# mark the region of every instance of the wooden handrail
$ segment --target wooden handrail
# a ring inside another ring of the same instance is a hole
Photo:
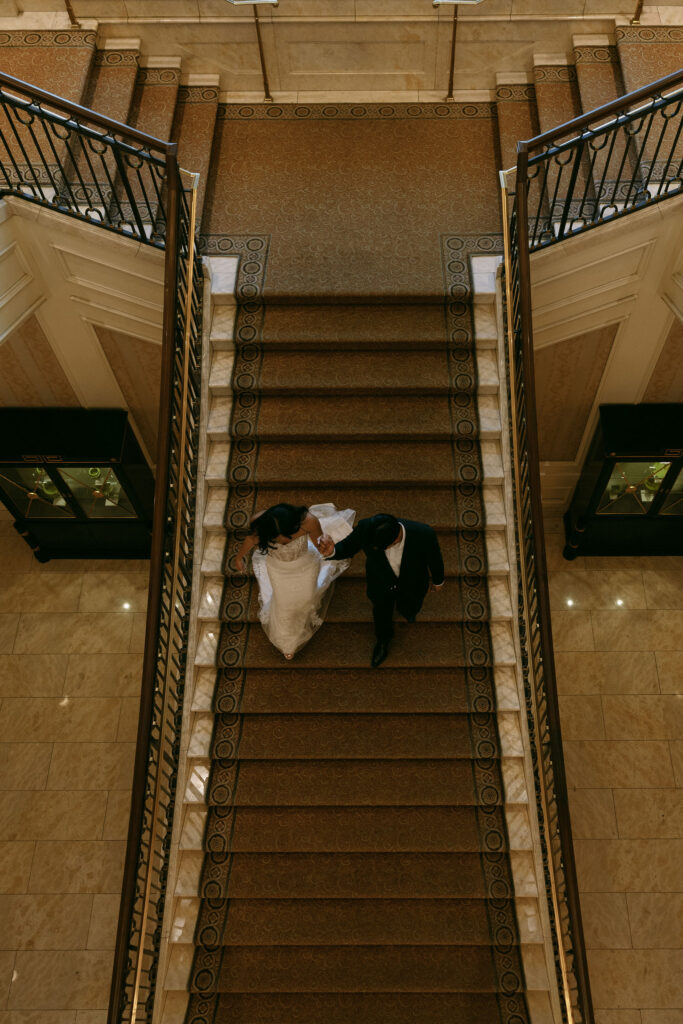
[[[144,655],[131,803],[120,907],[114,955],[108,1024],[118,1024],[126,981],[126,972],[129,953],[130,927],[137,893],[138,857],[141,846],[148,767],[148,743],[153,719],[157,653],[159,640],[166,536],[166,513],[169,482],[169,459],[171,440],[171,401],[173,386],[175,327],[175,311],[178,271],[178,231],[180,183],[175,144],[167,143],[167,228],[165,248],[162,356],[155,487]]]
[[[517,153],[527,152],[540,146],[544,146],[571,132],[575,133],[598,120],[613,114],[620,113],[642,100],[650,98],[663,90],[683,83],[683,68],[641,88],[631,92],[589,112],[528,140],[517,142]]]
[[[5,73],[0,71],[0,85],[5,85],[14,90],[21,95],[27,95],[45,102],[76,117],[100,126],[126,138],[167,154],[178,149],[176,145],[139,131],[127,125],[60,97],[48,91],[41,89]]]
[[[541,490],[540,465],[533,344],[530,260],[528,228],[527,181],[527,150],[519,150],[516,184],[519,292],[524,391],[532,538],[539,628],[543,653],[543,666],[555,797],[568,908],[572,926],[574,969],[581,994],[584,1024],[592,1024],[594,1017],[583,928],[565,769],[551,623],[551,614]]]

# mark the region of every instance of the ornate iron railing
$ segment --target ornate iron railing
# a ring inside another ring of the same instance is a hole
[[[544,539],[535,398],[530,263],[530,253],[675,195],[682,191],[683,71],[540,136],[518,144],[518,167],[501,175],[504,234],[505,309],[509,372],[508,379],[519,583],[518,598],[522,663],[525,685],[549,909],[563,1019],[570,1024],[593,1024],[593,1013],[568,806],[553,653]]]
[[[518,146],[516,180],[526,183],[526,207],[529,249],[536,250],[680,193],[683,189],[683,70]]]
[[[159,956],[176,789],[191,592],[198,439],[203,271],[195,246],[197,174],[187,186],[177,165],[177,145],[153,138],[0,73],[0,196],[16,196],[165,251],[164,303],[161,378],[154,507],[142,688],[127,848],[108,1020],[109,1024],[131,1024],[151,1021]]]

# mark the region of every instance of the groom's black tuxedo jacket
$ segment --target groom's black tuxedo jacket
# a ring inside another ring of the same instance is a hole
[[[332,558],[336,560],[350,558],[362,549],[366,554],[367,595],[373,603],[381,601],[394,591],[400,610],[409,615],[415,615],[419,610],[429,587],[430,575],[434,584],[439,585],[444,582],[444,565],[437,537],[433,528],[423,523],[399,519],[405,530],[405,542],[398,580],[389,564],[384,550],[373,548],[371,544],[371,533],[376,517],[371,517],[360,521],[349,535],[336,545]]]

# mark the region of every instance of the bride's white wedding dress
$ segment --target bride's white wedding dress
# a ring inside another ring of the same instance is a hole
[[[332,595],[334,580],[346,570],[350,561],[325,561],[307,535],[303,535],[285,544],[277,544],[265,554],[255,548],[252,559],[253,570],[259,586],[259,618],[269,641],[284,654],[293,655],[306,644],[322,624]],[[336,543],[351,532],[355,514],[354,510],[337,510],[333,503],[309,506],[309,512],[319,520],[323,531]]]

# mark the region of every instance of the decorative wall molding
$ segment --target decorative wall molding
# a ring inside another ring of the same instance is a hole
[[[137,77],[136,84],[141,85],[177,85],[180,81],[180,68],[175,67],[167,68],[145,67],[139,67]]]
[[[683,43],[683,27],[677,26],[627,26],[617,28],[616,35],[618,44],[623,43]]]
[[[609,45],[607,46],[577,46],[574,50],[575,64],[601,64],[608,63],[617,64],[619,61],[617,45]]]
[[[305,104],[219,104],[217,118],[229,120],[303,120],[308,119],[337,120],[432,119],[457,119],[490,118],[495,116],[495,103],[489,102],[471,103],[400,103],[382,104],[376,103],[354,104],[347,103]]]
[[[64,31],[51,30],[31,31],[13,31],[0,32],[0,46],[23,47],[73,47],[90,46],[94,48],[96,44],[96,34],[91,31],[76,30]]]
[[[534,67],[534,77],[537,84],[563,83],[576,81],[577,77],[576,72],[576,68],[572,65],[538,65]]]

